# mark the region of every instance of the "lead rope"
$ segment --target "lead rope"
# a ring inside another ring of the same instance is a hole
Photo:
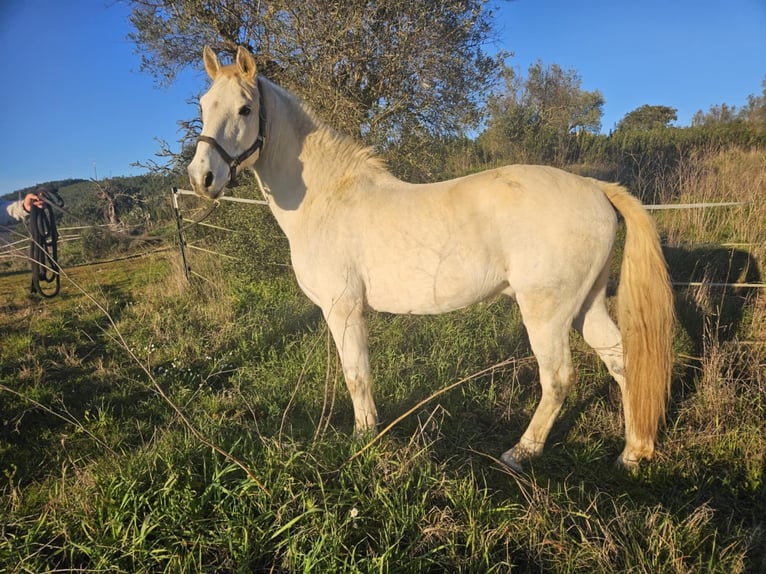
[[[42,207],[32,206],[30,210],[29,224],[31,237],[30,248],[30,255],[32,276],[31,285],[31,293],[47,298],[55,297],[60,292],[60,275],[57,250],[58,244],[58,232],[53,211],[51,205],[63,208],[64,203],[60,196],[46,192],[42,195],[43,203]],[[52,289],[44,288],[41,284],[53,284]]]

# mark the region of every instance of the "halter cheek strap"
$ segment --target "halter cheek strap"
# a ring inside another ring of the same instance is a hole
[[[230,188],[236,186],[237,168],[244,162],[257,152],[262,149],[265,144],[266,120],[265,106],[263,104],[263,95],[262,84],[260,76],[257,81],[258,86],[260,103],[259,108],[259,132],[257,137],[253,144],[247,149],[236,157],[230,156],[222,146],[213,138],[209,136],[202,135],[198,137],[198,143],[203,142],[209,144],[215,149],[228,165],[230,171],[227,186]]]

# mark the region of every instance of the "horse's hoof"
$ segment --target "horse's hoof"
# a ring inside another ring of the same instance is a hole
[[[518,472],[523,472],[523,466],[526,462],[539,455],[542,451],[542,443],[533,443],[522,438],[515,446],[501,455],[501,461],[510,468]]]
[[[634,472],[638,469],[642,460],[651,460],[654,453],[654,447],[652,441],[645,444],[632,445],[631,447],[626,446],[621,453],[615,463],[615,466],[625,471]]]
[[[630,472],[634,472],[638,469],[640,460],[633,460],[624,458],[622,454],[616,459],[614,464],[615,468],[623,471]]]
[[[519,443],[501,455],[501,461],[507,466],[513,470],[519,472],[523,472],[524,463],[539,454]]]
[[[516,472],[523,472],[523,466],[521,461],[516,459],[513,453],[514,449],[510,449],[501,455],[500,459],[502,463],[512,470]]]

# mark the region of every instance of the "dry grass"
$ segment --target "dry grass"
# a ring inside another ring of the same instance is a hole
[[[675,180],[669,187],[680,189],[680,194],[671,203],[732,202],[743,202],[741,206],[701,209],[691,209],[657,213],[668,241],[671,245],[692,244],[732,244],[749,247],[754,259],[762,261],[766,251],[766,154],[762,151],[733,148],[725,151],[695,153],[679,166]]]

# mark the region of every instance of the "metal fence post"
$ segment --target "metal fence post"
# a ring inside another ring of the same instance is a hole
[[[178,187],[172,187],[172,199],[177,229],[178,237],[184,272],[187,281],[189,280],[190,270],[187,260],[185,247],[186,245],[183,232],[182,218],[180,213],[177,196],[178,196]]]

